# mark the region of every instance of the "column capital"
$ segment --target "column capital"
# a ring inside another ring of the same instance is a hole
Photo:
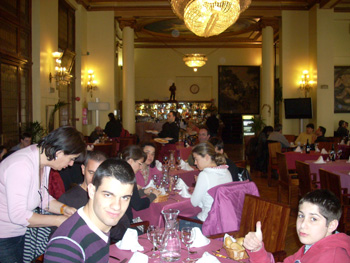
[[[273,28],[274,31],[278,31],[279,27],[279,20],[278,18],[270,17],[264,17],[260,19],[259,22],[258,22],[261,29],[265,28],[269,26]]]
[[[119,24],[120,29],[123,30],[125,26],[126,27],[130,27],[134,29],[135,29],[136,25],[136,20],[137,19],[129,17],[131,18],[118,18],[117,20]]]

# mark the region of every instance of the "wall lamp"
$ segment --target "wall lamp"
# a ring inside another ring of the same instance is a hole
[[[89,70],[88,73],[87,91],[88,92],[90,92],[91,99],[93,96],[93,91],[98,89],[97,85],[97,81],[95,80],[95,76],[93,70]]]
[[[307,97],[307,92],[308,94],[311,90],[313,82],[314,83],[310,78],[309,74],[307,70],[304,70],[302,76],[301,74],[301,79],[299,83],[299,89],[305,93],[305,97]]]

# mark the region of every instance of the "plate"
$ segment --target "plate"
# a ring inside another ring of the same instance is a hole
[[[156,138],[153,140],[159,143],[165,144],[169,142],[168,141],[162,138]]]
[[[167,137],[165,138],[162,139],[169,141],[174,139],[173,138]]]
[[[157,135],[159,132],[156,130],[145,130],[146,133],[149,133]]]

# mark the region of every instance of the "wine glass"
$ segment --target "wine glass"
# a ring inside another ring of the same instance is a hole
[[[147,230],[147,236],[148,240],[152,243],[153,246],[152,251],[153,251],[151,256],[149,257],[154,259],[158,257],[155,253],[156,246],[157,242],[157,229],[154,225],[150,225]]]
[[[192,260],[190,258],[190,246],[193,242],[195,238],[195,232],[194,228],[190,227],[183,227],[181,231],[181,235],[182,241],[185,245],[187,247],[188,255],[188,256],[184,262],[192,262]]]
[[[153,175],[153,180],[156,187],[157,187],[158,183],[158,175],[156,174]]]
[[[337,159],[339,159],[339,161],[342,155],[342,150],[338,150],[337,155]]]
[[[174,175],[174,180],[173,184],[174,192],[176,189],[176,185],[179,178],[179,176],[178,175]]]
[[[180,167],[181,163],[181,156],[177,156],[177,158],[176,162],[177,166],[176,169],[179,170],[181,169],[181,165]]]

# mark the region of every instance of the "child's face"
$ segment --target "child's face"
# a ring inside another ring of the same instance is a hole
[[[307,245],[311,245],[315,243],[325,237],[331,235],[334,230],[333,228],[333,224],[329,224],[327,228],[326,223],[326,218],[321,215],[319,211],[319,207],[318,206],[308,202],[305,202],[299,206],[299,210],[297,218],[296,227],[297,232],[299,239],[301,243]]]

